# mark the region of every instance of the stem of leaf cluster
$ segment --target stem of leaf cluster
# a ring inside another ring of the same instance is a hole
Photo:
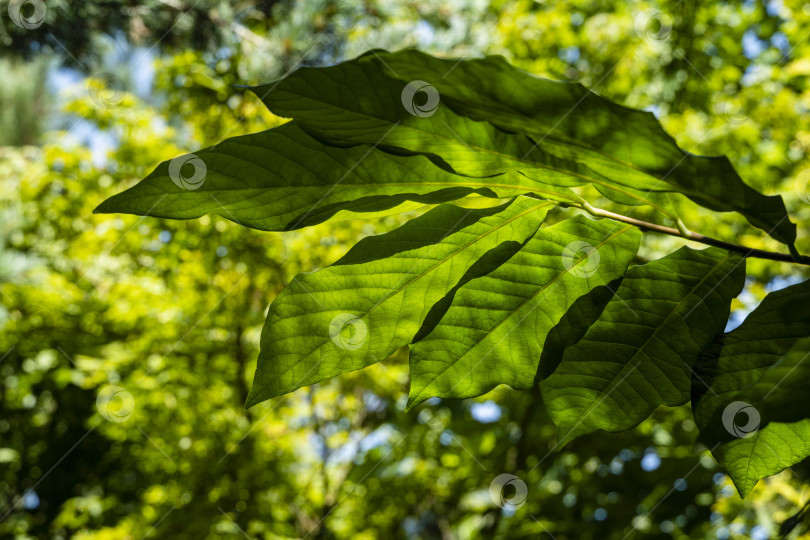
[[[741,245],[723,241],[694,232],[685,229],[681,230],[640,220],[591,206],[587,203],[582,203],[582,208],[593,215],[607,218],[637,226],[642,229],[678,237],[716,247],[740,254],[744,257],[757,258],[806,265],[810,266],[810,257],[801,255],[794,255],[752,248]]]

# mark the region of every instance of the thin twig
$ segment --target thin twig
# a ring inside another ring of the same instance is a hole
[[[595,207],[583,202],[580,207],[593,215],[627,223],[638,227],[642,229],[678,237],[735,252],[740,254],[744,257],[757,258],[806,265],[810,266],[810,257],[801,255],[795,257],[789,254],[751,248],[741,245],[727,242],[690,231],[682,231],[676,228],[668,227],[640,220]]]

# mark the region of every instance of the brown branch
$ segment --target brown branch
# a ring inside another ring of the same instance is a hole
[[[755,258],[806,265],[810,266],[810,257],[801,255],[794,256],[790,254],[751,248],[741,245],[723,241],[694,232],[681,230],[644,221],[605,210],[593,207],[583,202],[581,208],[596,216],[603,217],[630,224],[642,229],[678,237],[716,247],[740,254],[747,258]]]

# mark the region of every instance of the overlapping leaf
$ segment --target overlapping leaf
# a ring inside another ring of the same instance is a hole
[[[516,194],[534,192],[560,200],[574,199],[562,190],[553,192],[520,175],[506,174],[484,180],[464,177],[434,166],[423,156],[398,156],[383,152],[369,145],[341,148],[327,145],[306,134],[292,122],[264,132],[231,138],[215,146],[195,152],[197,166],[206,174],[191,190],[178,181],[179,170],[170,174],[170,162],[161,163],[143,182],[103,202],[95,212],[122,212],[186,220],[211,212],[253,228],[276,231],[295,229],[325,221],[341,211],[360,212],[376,212],[393,208],[407,200],[427,204],[437,204],[475,194],[503,198]]]
[[[523,134],[506,132],[488,122],[478,121],[457,113],[446,107],[438,107],[427,116],[416,116],[410,113],[402,102],[403,82],[387,76],[381,63],[357,60],[325,68],[302,68],[278,82],[256,87],[254,91],[275,114],[293,118],[305,129],[319,138],[337,144],[372,144],[395,153],[417,153],[427,155],[439,166],[467,176],[484,178],[516,170],[541,185],[560,187],[569,187],[592,184],[619,203],[648,204],[674,219],[674,214],[654,194],[673,190],[670,186],[651,176],[627,171],[615,172],[610,178],[591,169],[589,161],[565,157],[542,150],[535,141]]]
[[[566,349],[558,366],[540,385],[542,395],[551,416],[559,428],[562,443],[595,430],[620,431],[630,429],[642,421],[658,406],[682,404],[688,401],[692,367],[701,353],[723,329],[728,319],[731,300],[742,290],[745,274],[744,259],[715,248],[698,251],[685,247],[666,257],[630,269],[615,294],[599,317],[576,344]]]
[[[579,216],[541,230],[509,260],[488,274],[471,280],[452,292],[452,302],[440,321],[430,333],[412,347],[410,405],[415,405],[430,397],[470,397],[483,394],[500,383],[523,389],[532,387],[546,335],[579,297],[622,276],[636,253],[641,234],[634,227],[604,220],[595,221]]]
[[[729,333],[721,335],[695,366],[696,374],[692,389],[694,415],[703,440],[712,450],[716,458],[728,471],[742,496],[750,492],[760,478],[776,473],[810,455],[810,411],[807,407],[807,382],[810,375],[810,280],[768,295],[738,328]]]
[[[394,231],[362,240],[334,265],[312,274],[299,274],[271,305],[262,335],[259,362],[248,405],[381,360],[403,346],[411,344],[411,407],[429,397],[471,397],[504,383],[520,389],[539,383],[548,411],[561,430],[561,443],[598,429],[617,431],[633,428],[659,406],[685,403],[690,395],[702,436],[744,495],[762,478],[810,455],[810,419],[797,395],[805,392],[810,352],[810,286],[806,283],[769,296],[738,330],[722,335],[731,299],[741,290],[745,268],[740,258],[715,248],[699,251],[684,248],[667,257],[626,270],[638,247],[639,230],[627,225],[577,217],[539,228],[556,201],[590,210],[580,186],[590,186],[620,205],[648,204],[672,220],[678,220],[668,200],[676,192],[711,210],[737,212],[794,250],[795,231],[780,197],[768,197],[746,186],[726,158],[699,157],[682,151],[651,114],[616,105],[577,84],[541,80],[514,68],[500,58],[449,61],[411,50],[393,53],[377,51],[328,68],[303,68],[275,83],[253,88],[272,111],[295,120],[265,132],[228,139],[215,146],[162,164],[139,184],[101,204],[97,212],[123,212],[188,220],[212,212],[243,225],[265,230],[291,230],[358,212],[377,214],[422,205],[442,204]],[[740,437],[741,426],[727,421],[729,406],[742,404],[762,421],[759,429]],[[444,203],[473,195],[512,200],[497,207],[470,210]],[[181,165],[194,168],[193,182]],[[428,91],[428,103],[416,101]]]
[[[780,196],[765,196],[744,183],[726,156],[699,156],[682,150],[651,112],[631,109],[605,99],[578,83],[556,81],[540,78],[511,66],[503,57],[497,56],[462,61],[438,58],[413,49],[390,53],[381,51],[377,56],[390,68],[389,73],[406,82],[420,77],[435,85],[445,102],[452,108],[475,119],[488,121],[506,130],[527,134],[544,150],[556,155],[586,162],[590,168],[613,179],[616,175],[628,176],[641,183],[647,174],[670,184],[703,206],[719,211],[738,211],[753,224],[784,243],[791,244],[796,240],[796,226],[790,222],[784,203]]]
[[[442,205],[388,233],[360,240],[338,263],[317,272],[297,275],[271,305],[262,335],[258,367],[248,401],[250,405],[344,372],[359,369],[386,358],[399,347],[410,343],[434,304],[447,294],[474,264],[487,253],[505,244],[520,244],[535,232],[553,203],[523,197],[497,208],[470,210],[451,205]]]
[[[781,197],[766,197],[745,184],[726,158],[697,157],[681,150],[650,113],[628,109],[601,98],[580,85],[539,79],[513,67],[496,56],[480,60],[443,60],[412,50],[394,53],[376,52],[328,68],[302,68],[278,82],[253,88],[274,113],[297,119],[308,131],[328,140],[343,143],[367,143],[424,153],[466,175],[484,176],[514,169],[536,180],[559,186],[594,185],[619,204],[630,200],[656,205],[663,214],[673,215],[646,194],[658,191],[681,192],[710,209],[741,212],[751,223],[791,246],[795,240],[795,225],[791,223]],[[410,94],[403,96],[403,87],[414,80],[434,85],[449,105],[416,116],[407,110]]]

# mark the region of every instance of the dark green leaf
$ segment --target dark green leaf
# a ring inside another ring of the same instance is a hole
[[[542,395],[551,416],[559,428],[561,444],[594,430],[621,431],[630,429],[645,419],[657,406],[682,404],[689,400],[691,370],[699,355],[723,329],[728,319],[731,300],[739,293],[744,283],[745,269],[744,259],[715,248],[698,251],[685,247],[662,259],[631,268],[601,315],[574,346],[567,348],[554,372],[540,383]]]
[[[556,155],[582,161],[595,171],[610,178],[629,174],[641,182],[645,175],[651,175],[671,185],[703,206],[719,211],[738,211],[753,224],[784,243],[791,244],[796,240],[796,226],[789,221],[785,206],[780,196],[765,196],[746,185],[725,156],[711,157],[694,155],[681,149],[651,112],[631,109],[605,99],[580,84],[543,79],[513,67],[501,56],[462,60],[437,58],[413,49],[392,53],[380,52],[379,57],[390,69],[386,72],[406,81],[421,78],[435,85],[445,103],[454,110],[478,120],[486,120],[508,131],[524,133],[537,142],[540,149]]]
[[[340,143],[367,143],[424,153],[466,175],[483,176],[515,169],[538,181],[568,187],[590,183],[601,188],[604,194],[621,203],[631,199],[656,206],[671,217],[671,213],[646,194],[658,191],[676,191],[713,210],[741,212],[751,223],[791,246],[796,234],[781,197],[765,197],[745,184],[726,157],[709,158],[692,155],[680,149],[651,113],[629,109],[600,97],[578,84],[545,80],[516,69],[499,57],[471,60],[439,59],[414,50],[373,53],[329,68],[302,68],[280,81],[253,88],[274,113],[298,119],[306,129],[320,137]],[[414,94],[405,87],[422,89],[428,100],[421,110]]]
[[[571,150],[566,158],[546,151],[525,134],[504,131],[487,122],[475,120],[457,113],[447,107],[439,106],[425,116],[415,116],[402,104],[403,82],[386,75],[381,64],[368,58],[356,60],[325,68],[301,68],[281,81],[252,88],[255,92],[275,114],[293,118],[305,129],[319,138],[334,144],[372,144],[394,153],[419,153],[430,157],[437,166],[468,176],[483,178],[515,170],[543,186],[570,187],[591,184],[601,188],[619,203],[651,204],[664,214],[676,219],[670,210],[658,204],[658,199],[647,193],[673,191],[673,187],[652,176],[625,169],[608,177],[593,170],[588,159],[573,158]]]
[[[760,478],[774,474],[810,455],[810,422],[806,399],[807,382],[810,377],[810,295],[810,280],[768,295],[737,329],[720,336],[695,366],[696,375],[692,388],[693,411],[703,440],[712,450],[719,463],[726,468],[742,496],[750,492]]]

